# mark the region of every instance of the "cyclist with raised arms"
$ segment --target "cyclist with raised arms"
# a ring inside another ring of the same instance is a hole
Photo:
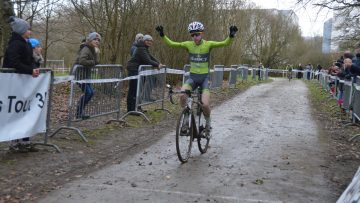
[[[206,121],[206,128],[207,132],[210,132],[211,126],[210,114],[211,112],[209,104],[210,103],[209,78],[209,68],[210,52],[212,48],[226,46],[231,44],[235,35],[238,30],[236,26],[230,26],[230,33],[228,37],[223,41],[208,41],[203,39],[204,33],[204,25],[201,23],[196,21],[189,24],[188,29],[190,35],[193,39],[193,41],[176,42],[169,39],[164,33],[164,29],[161,25],[156,27],[156,29],[159,33],[163,40],[168,46],[178,48],[182,48],[187,49],[189,54],[190,66],[190,75],[188,80],[183,84],[182,91],[189,90],[195,90],[199,85],[202,89],[202,99],[204,114]],[[186,103],[186,99],[187,95],[183,94],[180,99],[182,107],[185,107]]]

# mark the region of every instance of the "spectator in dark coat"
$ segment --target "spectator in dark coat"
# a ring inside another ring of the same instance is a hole
[[[31,34],[30,27],[29,23],[21,19],[14,17],[10,17],[9,22],[10,20],[10,25],[12,29],[12,35],[9,42],[5,53],[3,65],[4,68],[14,68],[18,73],[29,74],[33,75],[36,78],[39,74],[39,69],[34,68],[33,51],[31,45],[28,41]]]
[[[317,81],[318,80],[320,79],[320,73],[322,69],[322,67],[319,63],[316,68]]]
[[[40,72],[35,66],[33,55],[33,50],[30,43],[28,41],[31,35],[30,26],[28,22],[19,18],[14,17],[10,17],[9,20],[12,31],[12,34],[7,47],[4,58],[3,65],[4,68],[14,68],[17,73],[25,74],[29,74],[35,77],[39,76]],[[19,152],[38,151],[30,143],[30,138],[28,137],[22,139],[22,143],[20,140],[15,140],[11,142],[10,146],[10,150],[21,151]]]
[[[300,71],[303,71],[304,68],[303,67],[301,63],[300,63],[297,68],[298,69],[297,78],[300,79],[303,77],[303,73]]]
[[[136,45],[137,49],[135,53],[127,63],[127,66],[128,76],[133,76],[138,75],[138,69],[140,65],[151,65],[158,68],[162,66],[160,62],[150,54],[149,49],[149,47],[151,47],[153,43],[153,38],[149,35],[145,35],[142,41],[141,41]],[[129,87],[127,99],[127,111],[135,111],[136,101],[137,81],[138,80],[134,79],[129,81]]]

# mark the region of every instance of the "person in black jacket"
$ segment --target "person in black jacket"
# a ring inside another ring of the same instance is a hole
[[[10,25],[12,29],[12,34],[7,47],[4,58],[3,65],[4,68],[15,68],[17,73],[28,74],[34,75],[32,76],[36,78],[39,74],[39,69],[35,68],[34,65],[33,52],[31,44],[28,41],[31,34],[30,27],[29,23],[24,20],[11,16],[9,20],[10,21]]]
[[[15,68],[16,73],[25,74],[29,74],[35,77],[39,76],[40,72],[38,68],[35,68],[35,62],[33,56],[33,50],[31,45],[28,41],[31,34],[30,27],[29,23],[24,20],[12,16],[9,19],[10,25],[12,30],[12,34],[7,47],[4,58],[3,64],[3,68]],[[13,140],[10,145],[10,150],[21,151],[19,152],[38,151],[30,143],[30,137],[22,138],[22,142],[19,140]]]
[[[153,43],[153,38],[149,35],[144,35],[143,40],[138,42],[136,46],[137,47],[135,52],[131,58],[127,63],[127,66],[128,76],[133,76],[138,75],[138,69],[140,65],[151,65],[154,67],[160,68],[162,65],[158,60],[151,55],[149,51],[149,47],[151,47]],[[127,99],[127,110],[128,112],[133,111],[135,111],[136,101],[137,81],[138,80],[134,79],[129,81],[129,87]]]

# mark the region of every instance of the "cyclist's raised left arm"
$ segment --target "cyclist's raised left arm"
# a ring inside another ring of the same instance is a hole
[[[239,29],[235,26],[230,26],[229,29],[230,33],[229,31],[229,37],[228,37],[223,41],[209,41],[210,45],[210,47],[214,48],[219,47],[226,46],[232,43],[236,34],[236,33],[238,30]]]
[[[226,46],[231,44],[234,40],[233,38],[227,37],[225,40],[221,41],[208,41],[209,44],[210,42],[210,47],[213,48]]]

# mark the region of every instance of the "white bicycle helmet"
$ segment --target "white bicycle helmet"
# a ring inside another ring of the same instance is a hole
[[[199,32],[203,32],[204,30],[204,26],[201,22],[195,21],[191,23],[190,23],[188,27],[189,34],[190,33]]]

